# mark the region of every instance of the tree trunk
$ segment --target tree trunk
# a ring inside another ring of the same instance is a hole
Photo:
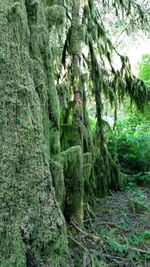
[[[49,127],[49,109],[48,104],[53,102],[49,97],[49,91],[52,90],[53,83],[52,79],[52,71],[49,67],[51,63],[48,32],[46,17],[45,13],[46,7],[46,1],[41,0],[37,1],[20,0],[14,3],[14,0],[2,0],[0,6],[0,49],[1,73],[0,88],[0,197],[1,208],[0,217],[0,266],[4,267],[47,266],[55,267],[56,266],[70,266],[65,224],[61,211],[55,199],[55,195],[53,190],[49,165],[49,145],[51,137]]]

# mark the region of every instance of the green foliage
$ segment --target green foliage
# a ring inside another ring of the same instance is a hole
[[[150,183],[150,172],[141,172],[127,176],[127,179],[128,183],[127,188],[128,190],[132,190],[134,188],[136,184],[142,185]]]
[[[58,1],[49,1],[35,0],[18,1],[11,5],[8,0],[4,0],[1,5],[2,9],[8,11],[6,17],[4,12],[0,12],[0,21],[2,53],[0,55],[0,62],[4,62],[7,54],[8,60],[1,72],[4,86],[1,92],[0,104],[1,124],[0,130],[1,136],[0,145],[2,149],[0,153],[1,159],[0,165],[1,179],[0,194],[2,206],[0,217],[0,247],[4,257],[0,259],[0,266],[9,266],[23,267],[26,263],[28,253],[37,266],[70,266],[70,261],[66,233],[65,222],[56,199],[63,203],[64,189],[64,175],[65,177],[66,196],[65,203],[65,214],[69,221],[75,221],[82,224],[83,218],[84,173],[89,179],[92,165],[92,152],[84,154],[84,163],[81,146],[73,146],[61,154],[63,167],[55,161],[48,161],[50,155],[60,155],[60,114],[59,103],[53,75],[53,63],[56,59],[51,56],[49,36],[49,32],[55,24],[56,31],[66,21],[66,7],[59,5]],[[90,79],[93,81],[96,98],[99,133],[98,138],[99,158],[97,166],[99,180],[103,175],[103,183],[106,190],[112,182],[118,184],[117,180],[119,171],[109,156],[105,147],[101,115],[102,111],[101,94],[102,89],[108,95],[111,102],[115,99],[113,91],[120,96],[124,95],[127,91],[139,106],[143,106],[147,97],[147,90],[141,82],[133,79],[127,58],[120,57],[122,64],[121,75],[112,67],[111,54],[113,49],[111,41],[107,37],[102,21],[98,17],[94,9],[93,1],[89,1],[89,13],[87,25],[73,25],[70,37],[70,49],[72,54],[81,53],[80,43],[85,40],[85,33],[87,33],[86,40],[86,45],[90,46],[91,58],[87,62]],[[108,87],[107,82],[109,75],[103,75],[107,72],[102,70],[97,59],[97,53],[109,61],[113,78]],[[117,245],[117,251],[125,252],[125,245]],[[127,10],[122,1],[117,1],[118,5],[114,8],[122,7]],[[65,79],[68,73],[65,69],[61,78]],[[55,194],[51,180],[51,172],[55,189]],[[22,235],[20,231],[23,227],[25,234]],[[80,80],[80,75],[73,75]],[[125,78],[125,85],[120,81]],[[75,132],[75,128],[72,127],[71,131]],[[80,18],[77,11],[77,20]],[[129,14],[132,9],[128,8]],[[49,8],[45,3],[49,3]],[[69,27],[65,28],[66,32]]]
[[[78,236],[74,236],[73,242],[72,253],[75,264],[78,267],[82,266],[83,261],[82,260],[84,255],[87,255],[89,266],[97,267],[102,266],[112,267],[119,266],[149,266],[150,253],[149,248],[150,235],[149,226],[149,215],[148,210],[136,214],[132,212],[128,204],[130,200],[142,203],[145,206],[149,206],[149,199],[148,201],[149,192],[147,188],[140,188],[136,186],[129,191],[114,193],[112,195],[100,200],[97,205],[96,212],[96,218],[93,219],[89,218],[85,224],[86,230],[84,230],[83,235]]]
[[[112,154],[114,154],[114,146],[116,146],[116,148],[118,155],[119,160],[122,167],[127,170],[128,169],[135,171],[146,171],[150,168],[149,164],[150,160],[150,124],[149,117],[136,113],[138,114],[131,114],[127,115],[124,119],[118,121],[117,126],[117,132],[116,139],[110,139],[109,142],[109,149]]]
[[[143,80],[149,87],[150,85],[150,54],[145,54],[144,56],[143,54],[142,60],[139,65],[139,78]]]
[[[112,251],[116,251],[117,253],[117,251],[121,253],[124,252],[126,252],[128,250],[128,246],[126,245],[122,245],[117,243],[116,240],[112,239],[109,239],[109,249]]]
[[[96,119],[92,117],[90,117],[90,123],[92,134],[93,140],[95,138],[96,130]]]

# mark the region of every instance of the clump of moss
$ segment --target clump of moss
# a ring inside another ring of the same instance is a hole
[[[64,170],[65,183],[66,191],[65,209],[65,213],[66,219],[70,222],[76,222],[80,224],[84,223],[83,222],[83,202],[84,186],[83,165],[83,155],[80,146],[74,146],[65,151],[61,153],[62,158],[62,162]]]
[[[69,47],[69,53],[72,55],[77,55],[81,53],[81,47],[83,40],[84,42],[85,36],[85,29],[84,25],[76,24],[74,23],[71,28],[70,30]]]
[[[51,160],[50,161],[50,167],[52,178],[53,183],[55,190],[56,198],[58,202],[59,202],[62,209],[63,209],[64,202],[65,196],[65,190],[64,179],[63,168],[61,164],[55,161]]]
[[[85,181],[89,182],[90,174],[91,176],[93,162],[92,157],[92,153],[88,152],[83,154],[84,162],[84,177]]]
[[[0,53],[0,63],[5,63],[6,61],[6,53],[2,52],[1,50]]]
[[[54,5],[49,7],[48,7],[46,12],[47,14],[47,18],[49,29],[54,25],[57,26],[62,25],[64,23],[66,15],[65,8],[61,7],[63,6],[58,5]]]

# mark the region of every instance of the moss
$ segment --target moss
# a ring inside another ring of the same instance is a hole
[[[111,157],[111,156],[108,151],[106,145],[105,147],[104,140],[101,145],[101,147],[99,143],[95,143],[97,144],[97,149],[95,146],[94,151],[94,172],[96,179],[97,189],[96,191],[98,196],[103,197],[101,196],[105,196],[108,194],[109,190],[122,190],[125,184],[125,180],[123,175],[120,171],[119,166]]]
[[[72,55],[77,55],[81,53],[81,48],[83,47],[81,47],[83,40],[84,42],[85,36],[85,29],[84,25],[76,24],[74,23],[71,28],[70,38],[69,43],[69,53]]]
[[[49,144],[47,141],[50,135],[49,130],[49,126],[48,92],[51,88],[48,78],[52,70],[48,67],[51,62],[49,47],[49,39],[45,11],[45,1],[39,1],[38,10],[36,10],[36,5],[32,5],[35,1],[18,1],[22,5],[14,4],[13,0],[4,0],[1,4],[2,9],[6,11],[11,10],[11,20],[7,18],[8,14],[0,13],[0,33],[1,31],[0,45],[3,53],[7,55],[7,61],[1,66],[0,101],[0,148],[0,177],[1,181],[0,192],[1,213],[0,214],[0,267],[23,267],[32,262],[36,266],[54,266],[65,267],[71,265],[68,247],[65,223],[64,219],[54,193],[49,165]]]
[[[120,190],[124,188],[125,184],[125,178],[121,172],[119,166],[117,164],[112,158],[110,154],[108,154],[109,163],[110,167],[110,171],[111,177],[110,186],[109,186],[111,190]]]
[[[60,153],[60,109],[59,100],[56,88],[54,84],[50,82],[51,88],[49,88],[48,97],[48,108],[50,124],[50,134],[49,132],[50,138],[50,154],[55,155]]]
[[[101,156],[99,156],[96,160],[94,166],[94,174],[96,178],[96,190],[95,192],[97,197],[103,197],[107,195],[109,190],[109,181],[108,183],[109,176],[107,172],[109,172],[109,170],[108,165],[106,170],[105,167],[103,160]]]
[[[61,151],[63,151],[67,149],[72,146],[73,146],[73,134],[72,125],[66,124],[68,125],[63,124],[65,125],[61,125]]]
[[[53,26],[55,25],[56,26],[62,25],[63,24],[65,20],[66,14],[65,8],[59,5],[53,5],[49,7],[48,7],[46,12],[47,14],[47,18],[49,29]]]
[[[84,162],[84,178],[87,183],[89,183],[89,179],[91,175],[93,164],[92,153],[88,152],[83,154]]]
[[[68,98],[70,98],[69,95],[70,97],[69,86],[68,84],[64,82],[65,83],[62,83],[57,85],[57,90],[59,98],[60,105],[63,110],[68,107],[68,103],[70,99]]]
[[[6,61],[7,56],[5,52],[4,54],[1,50],[0,52],[0,63],[5,63]]]
[[[53,124],[51,124],[50,131],[50,148],[49,146],[50,150],[50,154],[52,155],[56,155],[60,153],[60,134],[59,130],[55,130],[55,126],[53,129]]]
[[[65,213],[66,219],[70,222],[74,221],[75,222],[82,225],[83,223],[83,202],[84,186],[83,165],[83,157],[82,153],[81,148],[80,146],[74,146],[65,151],[61,153],[62,158],[62,162],[64,170],[65,184],[66,190],[65,211]]]
[[[85,213],[86,211],[87,205],[85,204],[88,204],[88,208],[90,204],[91,206],[91,212],[95,207],[95,203],[96,205],[95,198],[95,187],[96,187],[94,174],[93,169],[94,169],[94,165],[93,156],[91,152],[83,153],[84,163],[83,169],[85,182],[84,183],[84,193]],[[89,214],[89,209],[88,212]]]
[[[62,209],[63,210],[64,203],[65,197],[65,190],[64,179],[63,168],[61,164],[55,161],[51,160],[50,161],[50,166],[52,177],[53,184],[55,189],[56,198],[58,202],[59,202]]]
[[[25,267],[26,265],[26,247],[24,243],[20,238],[19,234],[20,232],[20,228],[19,230],[18,226],[15,221],[15,224],[12,225],[13,229],[10,230],[13,230],[12,242],[13,246],[12,253],[11,257],[8,259],[5,258],[4,249],[1,249],[1,261],[2,267],[21,267],[19,266]],[[10,249],[8,246],[7,249]]]
[[[48,93],[49,97],[48,105],[49,111],[50,120],[53,122],[54,126],[58,129],[60,124],[60,109],[59,100],[56,88],[54,84],[50,81],[50,86],[52,86],[48,89],[50,89]]]
[[[8,10],[10,10],[8,12],[10,13],[8,14],[9,16],[13,14],[13,15],[18,16],[19,16],[22,11],[21,8],[22,7],[20,2],[18,1],[17,1],[11,5],[10,6]]]

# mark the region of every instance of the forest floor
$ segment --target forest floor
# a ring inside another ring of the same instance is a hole
[[[91,216],[86,218],[84,230],[75,225],[78,235],[72,233],[69,237],[71,248],[72,246],[72,257],[74,261],[74,267],[118,267],[116,266],[124,267],[128,266],[131,267],[150,267],[150,192],[150,185],[146,184],[140,187],[133,183],[134,184],[128,185],[125,191],[115,193],[111,192],[109,196],[98,201],[95,212],[96,215],[91,219]]]

